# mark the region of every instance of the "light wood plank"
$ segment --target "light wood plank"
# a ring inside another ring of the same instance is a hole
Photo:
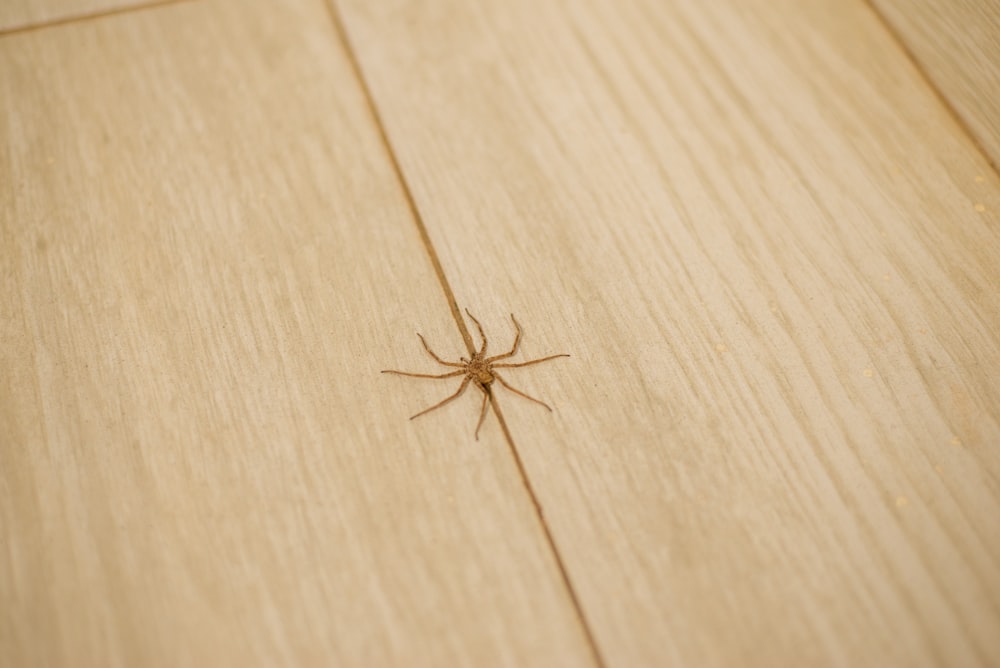
[[[517,385],[557,406],[554,415],[501,391],[500,400],[608,666],[983,666],[1000,664],[1000,336],[1000,186],[995,175],[864,3],[829,0],[704,3],[637,1],[475,3],[341,0],[346,24],[400,160],[457,293],[499,338],[510,329],[505,315],[513,310],[525,326],[524,357],[567,351],[572,360],[520,371]]]
[[[968,126],[987,153],[995,168],[1000,164],[1000,0],[872,0],[873,4],[910,51],[927,74]]]
[[[77,19],[99,16],[117,11],[141,8],[163,4],[172,0],[4,0],[0,5],[0,33],[53,23],[59,23]]]
[[[380,376],[382,367],[433,368],[412,332],[417,327],[448,356],[460,354],[448,309],[356,80],[323,3],[302,0],[281,5],[224,0],[177,5],[0,39],[3,157],[0,178],[0,573],[0,666],[298,666],[589,665],[592,655],[505,443],[493,432],[473,442],[474,398],[447,408],[416,426],[405,418],[450,391],[452,386]]]

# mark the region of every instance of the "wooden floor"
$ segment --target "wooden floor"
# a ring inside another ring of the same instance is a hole
[[[739,666],[1000,666],[1000,214],[1000,5],[969,0],[771,0],[675,1],[244,0],[8,0],[0,14],[0,666]],[[472,354],[480,337],[465,309],[481,320],[493,354],[511,348],[515,315],[524,332],[515,362],[566,352],[572,356],[503,372],[508,384],[552,406],[552,413],[495,382],[488,417],[474,437],[483,394],[474,383],[454,401],[412,422],[407,418],[458,390],[462,378],[431,380],[380,374],[382,369],[448,373],[425,352],[415,331],[446,361]]]

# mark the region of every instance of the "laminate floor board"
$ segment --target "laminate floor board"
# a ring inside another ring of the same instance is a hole
[[[1000,249],[998,176],[877,16],[862,2],[513,2],[492,4],[338,1],[345,29],[457,300],[483,319],[488,332],[504,333],[511,310],[526,327],[524,358],[567,351],[573,358],[511,373],[511,383],[555,406],[553,414],[499,389],[498,398],[600,652],[609,666],[992,665],[1000,661],[1000,455],[1000,339]]]
[[[0,666],[169,666],[590,665],[587,639],[505,442],[493,431],[474,442],[469,406],[456,404],[416,427],[405,418],[451,390],[436,382],[395,383],[379,373],[384,367],[432,368],[412,331],[417,327],[446,354],[456,356],[447,302],[365,98],[322,2],[304,0],[274,5],[223,0],[166,6],[0,37],[0,98],[4,101],[0,182]]]

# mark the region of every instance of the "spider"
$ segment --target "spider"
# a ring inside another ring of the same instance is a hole
[[[512,387],[495,369],[524,367],[561,357],[569,357],[569,354],[558,354],[520,363],[496,363],[497,361],[509,358],[516,354],[522,332],[520,326],[512,314],[510,315],[516,331],[515,339],[510,352],[486,358],[487,340],[481,324],[466,308],[466,313],[476,325],[482,340],[482,346],[469,360],[462,356],[459,362],[451,362],[445,361],[432,351],[421,334],[417,334],[424,348],[431,357],[440,364],[450,367],[457,367],[458,370],[438,375],[413,373],[395,370],[383,370],[382,372],[417,378],[442,379],[465,375],[457,391],[438,403],[412,416],[411,420],[426,414],[442,406],[459,397],[472,381],[483,391],[483,400],[479,418],[475,432],[475,437],[478,442],[478,434],[487,412],[488,399],[491,393],[491,385],[495,380],[509,390],[552,411],[549,405]]]

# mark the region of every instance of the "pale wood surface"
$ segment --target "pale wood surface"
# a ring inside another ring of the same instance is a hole
[[[173,1],[186,1],[181,0],[4,0],[0,4],[0,33],[77,19],[101,16],[112,12],[154,6]]]
[[[495,431],[472,443],[467,406],[456,406],[416,430],[405,417],[443,395],[442,386],[393,384],[378,373],[383,366],[430,367],[412,330],[418,326],[449,355],[458,355],[449,313],[378,135],[322,2],[287,2],[280,13],[234,0],[181,5],[13,36],[0,41],[1,98],[5,101],[0,252],[2,272],[0,358],[0,666],[27,666],[589,665],[580,625],[505,443]]]
[[[388,133],[459,299],[487,317],[489,330],[503,332],[508,309],[531,325],[525,355],[563,348],[574,356],[568,363],[523,370],[524,387],[557,405],[554,416],[516,398],[500,397],[563,558],[608,666],[997,665],[1000,661],[1000,393],[1000,245],[997,178],[864,3],[828,1],[544,3],[374,2],[351,0],[345,19]]]
[[[967,125],[990,157],[994,166],[1000,165],[1000,0],[872,0],[874,5],[890,24],[909,51]]]
[[[344,26],[430,238],[425,245],[331,17],[317,0],[283,4],[205,0],[0,38],[0,95],[5,159],[0,168],[0,665],[233,665],[982,666],[1000,664],[1000,293],[1000,182],[876,15],[860,1],[673,2],[340,2]],[[474,442],[477,391],[413,423],[406,418],[452,391],[458,383],[380,376],[385,366],[435,372],[413,333],[419,329],[446,359],[466,354],[434,256],[460,303],[482,319],[496,352],[510,344],[512,310],[526,329],[519,359],[567,351],[574,357],[509,372],[511,383],[555,406],[552,414],[499,388],[497,396],[573,587],[567,588],[495,417]]]

